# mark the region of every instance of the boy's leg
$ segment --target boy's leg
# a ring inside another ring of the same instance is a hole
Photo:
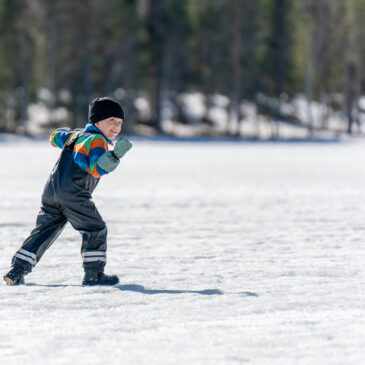
[[[81,253],[83,260],[83,266],[85,270],[94,270],[99,272],[103,272],[106,263],[107,235],[107,230],[106,225],[96,207],[92,201],[87,199],[81,203],[73,204],[68,203],[64,210],[65,215],[73,227],[81,233],[82,237],[82,242]]]
[[[24,275],[30,272],[40,259],[46,250],[48,249],[58,236],[66,224],[67,220],[58,207],[52,206],[42,201],[42,206],[37,218],[36,227],[31,233],[29,237],[25,240],[20,249],[14,254],[12,261],[12,266],[16,268],[16,272]],[[6,274],[4,278],[8,277]]]
[[[81,253],[83,260],[83,267],[85,271],[85,275],[82,284],[85,285],[114,285],[119,282],[119,278],[114,275],[108,275],[104,274],[104,269],[106,262],[106,253],[107,245],[106,241],[107,235],[107,228],[95,205],[90,199],[77,205],[68,205],[64,212],[67,218],[75,229],[79,231],[82,235],[83,240],[82,244]]]

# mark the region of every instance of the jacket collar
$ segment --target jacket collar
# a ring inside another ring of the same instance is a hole
[[[113,145],[113,142],[104,135],[100,129],[99,129],[94,125],[90,123],[87,123],[84,129],[83,128],[83,132],[87,133],[90,132],[98,132],[96,133],[100,134],[106,139],[107,143]]]

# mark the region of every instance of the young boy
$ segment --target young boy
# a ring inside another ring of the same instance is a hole
[[[36,227],[13,257],[11,270],[4,276],[4,280],[10,285],[24,284],[24,275],[30,272],[61,232],[67,222],[70,222],[74,229],[78,230],[82,236],[82,243],[81,252],[85,274],[81,285],[116,285],[119,281],[118,277],[104,274],[104,268],[106,263],[107,235],[107,228],[92,200],[92,193],[99,181],[101,176],[114,170],[119,165],[119,160],[133,145],[125,138],[118,139],[113,151],[108,151],[108,144],[113,145],[112,140],[120,133],[124,118],[124,112],[121,106],[111,98],[103,97],[91,101],[89,108],[89,122],[84,129],[72,131],[68,128],[57,129],[50,137],[50,141],[53,146],[62,148],[61,155],[51,173],[44,189],[41,201],[41,209],[37,218]]]

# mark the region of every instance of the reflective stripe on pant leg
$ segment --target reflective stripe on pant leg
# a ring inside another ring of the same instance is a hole
[[[91,262],[101,261],[106,262],[106,252],[102,251],[84,251],[81,253],[83,260],[84,263]]]
[[[34,266],[35,266],[37,262],[36,257],[36,255],[30,252],[23,249],[19,249],[14,256],[28,262]]]

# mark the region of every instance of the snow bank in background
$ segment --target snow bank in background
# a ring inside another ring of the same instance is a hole
[[[150,118],[151,114],[151,111],[149,103],[146,97],[140,96],[135,99],[134,104],[135,107],[140,114],[142,120]]]
[[[194,93],[182,93],[179,97],[179,101],[188,119],[192,120],[194,123],[198,122],[205,116],[207,109],[205,103],[205,96],[201,93],[196,92]]]
[[[14,287],[0,286],[0,359],[2,364],[175,364],[306,364],[310,365],[363,364],[365,359],[365,278],[364,215],[365,143],[321,144],[224,143],[156,143],[135,141],[134,146],[115,172],[103,178],[95,194],[95,201],[108,225],[109,241],[107,272],[120,274],[121,284],[112,288],[79,286],[82,276],[80,251],[81,237],[68,226],[27,279],[27,286]],[[2,274],[8,269],[12,254],[33,227],[43,185],[59,153],[45,142],[31,143],[0,143],[2,167],[0,198],[0,267]]]
[[[180,137],[219,136],[239,135],[244,138],[268,139],[272,138],[291,139],[307,138],[310,133],[309,126],[313,126],[315,135],[324,131],[336,134],[347,132],[347,117],[344,112],[343,103],[343,98],[340,94],[328,95],[324,102],[313,101],[308,104],[305,95],[299,94],[290,99],[284,92],[278,99],[259,92],[254,101],[241,100],[239,107],[241,116],[232,105],[232,101],[227,95],[219,94],[205,94],[198,92],[186,92],[178,94],[170,90],[165,92],[161,101],[161,126],[164,132]],[[40,88],[37,94],[37,102],[30,104],[27,111],[28,117],[24,124],[20,123],[17,132],[30,134],[36,136],[47,134],[50,129],[69,124],[73,117],[71,110],[72,94],[66,89],[61,89],[56,95],[46,88]],[[145,91],[127,90],[118,87],[112,95],[124,105],[131,116],[129,130],[133,133],[143,135],[155,135],[157,131],[153,127],[155,111]],[[365,133],[365,97],[361,96],[358,101],[359,108],[354,108],[352,114],[355,121],[353,131],[357,133]],[[15,109],[7,109],[6,114],[11,121],[15,116]],[[279,117],[273,118],[280,113]]]

